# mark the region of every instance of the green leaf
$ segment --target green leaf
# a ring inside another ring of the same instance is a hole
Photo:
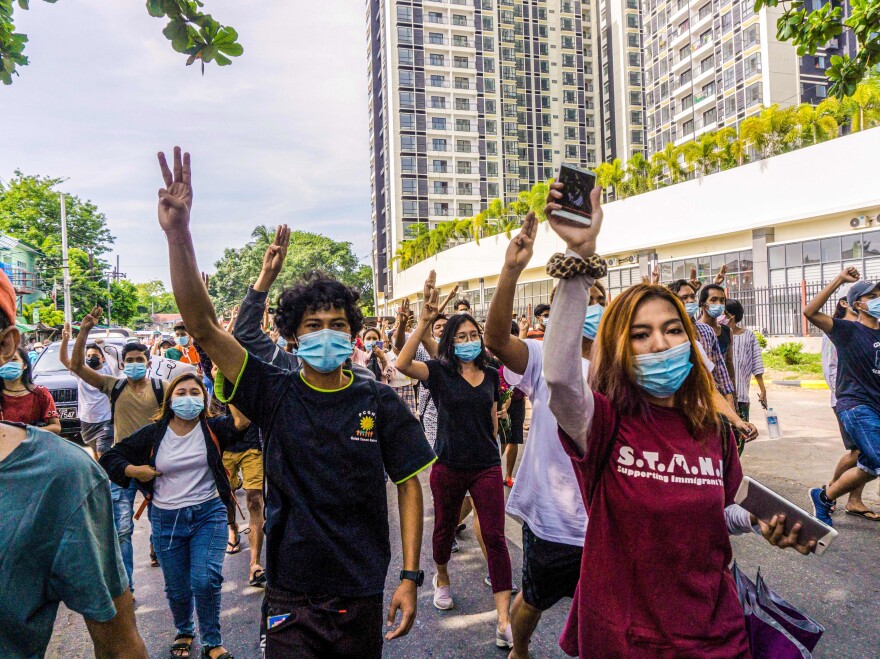
[[[150,16],[160,18],[165,16],[165,12],[163,2],[163,0],[147,0],[146,4],[148,12]]]
[[[219,52],[217,52],[213,60],[220,66],[225,66],[229,65],[233,62],[224,55]]]

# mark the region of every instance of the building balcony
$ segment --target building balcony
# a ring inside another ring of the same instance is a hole
[[[40,279],[38,273],[16,267],[10,264],[0,262],[0,269],[7,275],[11,282],[17,295],[27,295],[35,293],[39,290]]]

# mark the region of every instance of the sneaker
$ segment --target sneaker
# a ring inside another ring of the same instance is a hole
[[[484,578],[484,582],[487,586],[491,587],[491,580],[489,575],[488,575]],[[513,583],[512,586],[511,590],[512,594],[515,594],[519,592],[519,590],[515,583]]]
[[[814,516],[821,521],[829,526],[833,526],[833,521],[831,515],[833,508],[833,502],[829,501],[824,495],[825,491],[824,487],[820,488],[816,487],[809,491],[813,506]]]
[[[508,478],[504,480],[504,485],[509,488],[511,488],[514,486],[514,482],[515,482],[513,477],[508,477]]]
[[[451,549],[451,553],[457,553],[460,551],[460,547],[458,543],[457,539],[453,538]]]
[[[512,633],[512,628],[509,623],[503,631],[496,627],[496,637],[495,642],[497,647],[502,648],[513,648],[514,643]]]
[[[434,588],[433,603],[436,608],[441,611],[450,610],[455,606],[451,594],[451,586],[438,587],[437,582],[437,576],[435,573],[432,582]]]

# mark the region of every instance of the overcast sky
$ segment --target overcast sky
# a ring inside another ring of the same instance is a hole
[[[30,11],[15,10],[17,30],[28,34],[27,54],[32,61],[10,87],[0,86],[0,114],[5,124],[0,148],[0,178],[8,179],[17,168],[26,173],[69,177],[64,190],[92,200],[107,215],[123,270],[132,281],[168,280],[167,249],[156,219],[156,194],[161,182],[155,154],[179,144],[192,153],[194,194],[193,229],[201,269],[210,271],[225,247],[243,246],[258,223],[273,226],[283,223],[353,243],[357,255],[368,260],[371,236],[366,47],[363,1],[329,0],[308,4],[286,0],[206,0],[206,9],[220,22],[237,28],[245,53],[229,67],[208,66],[203,77],[197,64],[189,67],[161,33],[166,21],[148,16],[144,0],[79,0],[54,4],[32,1]]]

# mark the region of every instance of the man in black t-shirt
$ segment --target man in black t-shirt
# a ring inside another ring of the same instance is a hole
[[[817,487],[810,490],[816,517],[831,526],[835,499],[854,490],[880,475],[880,320],[880,283],[861,281],[857,268],[851,267],[844,270],[809,303],[803,313],[808,320],[824,332],[837,349],[838,358],[836,391],[838,416],[860,453],[856,465],[826,487]],[[835,319],[822,312],[822,308],[836,291],[845,284],[852,284],[847,294],[848,306],[858,314],[858,322]]]
[[[293,342],[303,363],[302,371],[292,372],[270,365],[251,355],[221,327],[197,266],[189,225],[192,192],[189,156],[175,147],[173,173],[162,154],[158,155],[166,187],[159,192],[159,221],[168,241],[173,289],[187,328],[219,368],[216,384],[217,399],[233,404],[263,431],[267,489],[266,496],[267,591],[264,606],[267,657],[382,657],[382,599],[390,552],[385,473],[397,486],[403,552],[401,581],[392,598],[387,619],[390,626],[401,610],[401,623],[384,638],[397,638],[409,632],[416,616],[417,588],[424,576],[419,570],[423,517],[422,490],[416,475],[436,460],[415,417],[389,386],[356,377],[341,367],[352,352],[352,338],[363,326],[358,292],[320,273],[311,273],[306,280],[280,294],[275,321],[281,333]]]

